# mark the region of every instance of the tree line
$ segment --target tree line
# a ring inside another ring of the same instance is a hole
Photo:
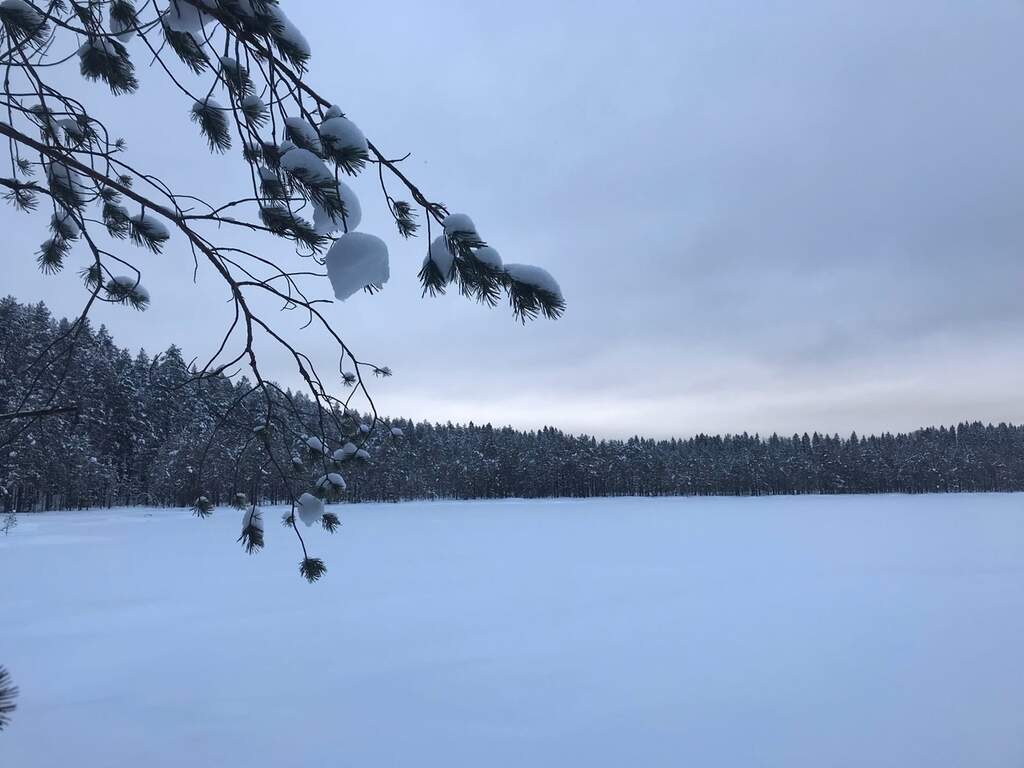
[[[685,439],[600,440],[547,427],[536,431],[472,424],[435,424],[396,419],[375,424],[362,446],[367,460],[352,460],[343,465],[347,501],[367,501],[433,498],[576,497],[624,495],[765,495],[772,494],[997,491],[1024,490],[1024,426],[968,423],[877,435],[699,435]],[[191,505],[199,494],[223,504],[240,491],[272,503],[289,499],[285,484],[267,469],[267,455],[254,445],[254,428],[262,422],[264,404],[242,397],[252,384],[220,376],[195,384],[180,349],[174,346],[154,357],[118,347],[106,329],[88,326],[78,334],[68,364],[41,371],[31,367],[42,351],[66,330],[67,321],[54,319],[45,304],[24,305],[9,297],[0,301],[0,412],[34,406],[31,387],[58,391],[60,402],[75,402],[76,410],[35,420],[28,429],[11,430],[0,423],[0,494],[5,512],[122,505]],[[300,394],[283,391],[293,407],[284,415],[305,409],[306,418],[280,425],[302,443],[303,422],[317,421],[317,405]],[[306,448],[271,458],[310,476],[318,474]],[[340,449],[349,437],[327,434],[328,450]]]

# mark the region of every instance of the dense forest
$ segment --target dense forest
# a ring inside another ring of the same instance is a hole
[[[767,494],[992,491],[1024,490],[1024,426],[973,423],[868,437],[809,434],[786,436],[733,435],[657,440],[635,437],[624,441],[569,435],[550,427],[530,432],[486,425],[429,424],[393,419],[375,426],[364,443],[369,459],[346,464],[347,500],[634,495],[762,495]],[[28,430],[15,430],[10,422],[0,423],[0,492],[4,509],[21,511],[130,504],[189,505],[200,492],[219,504],[240,490],[273,502],[287,497],[285,486],[265,470],[265,460],[253,446],[253,427],[262,419],[255,402],[245,402],[222,418],[249,383],[220,377],[193,386],[182,352],[175,346],[154,357],[119,348],[105,329],[86,327],[75,338],[72,356],[42,372],[31,362],[69,326],[54,319],[44,305],[22,305],[10,297],[0,302],[0,415],[20,406],[33,379],[59,390],[58,401],[74,401],[79,410],[35,421]],[[297,403],[312,407],[302,396],[288,393]],[[345,437],[328,435],[328,442],[343,443]],[[303,423],[295,423],[295,435],[303,434]]]

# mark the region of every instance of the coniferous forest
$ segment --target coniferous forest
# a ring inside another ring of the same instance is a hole
[[[569,435],[549,426],[534,432],[482,425],[429,424],[394,418],[375,428],[366,445],[370,459],[349,461],[345,473],[350,501],[413,499],[637,495],[765,495],[769,494],[1000,491],[1024,490],[1024,426],[973,423],[925,428],[909,433],[841,437],[821,434],[696,436],[686,439],[657,440],[634,437],[624,441]],[[222,416],[249,384],[221,377],[198,386],[186,385],[190,373],[182,351],[175,346],[153,357],[119,348],[105,328],[86,328],[78,337],[70,367],[60,367],[63,397],[79,406],[75,412],[42,418],[4,447],[0,460],[0,486],[4,509],[22,511],[119,505],[190,505],[200,492],[218,504],[238,492],[254,493],[268,501],[282,501],[287,494],[263,469],[259,453],[250,450],[258,405],[241,403],[222,424]],[[0,302],[0,413],[6,413],[24,394],[32,373],[25,368],[68,324],[54,319],[44,304],[23,305],[8,297]]]

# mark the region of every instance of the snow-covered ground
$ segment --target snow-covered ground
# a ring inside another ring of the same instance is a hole
[[[298,577],[295,541],[268,511],[267,550],[250,559],[237,546],[239,513],[223,509],[204,522],[181,510],[121,510],[24,516],[8,538],[0,537],[0,658],[23,689],[13,723],[0,737],[0,765],[22,768],[62,766],[218,766],[513,767],[631,766],[1020,768],[1024,763],[1024,495],[643,499],[423,503],[342,507],[343,527],[334,538],[314,533],[312,548],[330,567],[324,582],[310,586]]]

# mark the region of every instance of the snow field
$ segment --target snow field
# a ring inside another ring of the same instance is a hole
[[[314,586],[299,579],[295,534],[279,525],[280,509],[264,508],[267,550],[251,558],[240,552],[238,511],[221,507],[205,522],[181,510],[131,509],[22,516],[18,528],[0,542],[0,657],[23,690],[11,727],[0,736],[0,766],[181,766],[365,765],[370,766],[680,766],[1011,768],[1024,764],[1024,495],[992,495],[640,499],[450,502],[336,506],[343,525],[334,537],[303,526],[312,554],[326,559],[328,574]]]

